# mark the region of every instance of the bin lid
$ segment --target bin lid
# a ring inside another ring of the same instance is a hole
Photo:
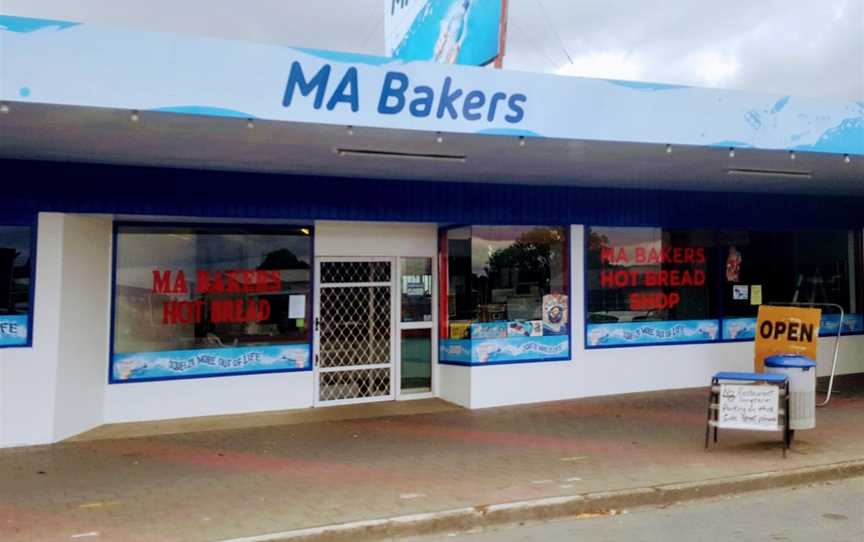
[[[783,354],[779,355],[775,355],[765,358],[764,363],[765,367],[795,368],[808,369],[816,366],[816,362],[813,360],[805,356],[792,354]]]

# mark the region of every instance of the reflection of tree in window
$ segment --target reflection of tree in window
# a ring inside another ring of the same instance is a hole
[[[533,285],[539,287],[543,293],[549,293],[551,288],[552,268],[553,259],[560,260],[560,244],[564,242],[559,231],[547,229],[535,229],[524,233],[511,245],[505,248],[495,250],[489,257],[486,272],[488,279],[494,286],[508,288],[515,288],[518,295],[520,288],[524,289]],[[557,249],[557,254],[553,252],[553,244],[559,245]]]
[[[301,277],[286,276],[286,271],[298,270],[309,271],[310,264],[300,259],[290,249],[282,248],[267,253],[262,263],[258,266],[258,270],[279,270],[282,278],[282,289],[288,293],[305,294],[308,289],[308,272],[303,273]],[[262,299],[268,300],[271,306],[271,317],[266,323],[275,324],[281,335],[295,334],[300,331],[295,320],[289,318],[289,295],[274,295],[262,296]]]
[[[464,337],[470,323],[482,322],[528,320],[542,320],[543,295],[552,293],[567,294],[567,272],[566,233],[563,228],[544,226],[471,226],[447,231],[447,304],[451,338]]]

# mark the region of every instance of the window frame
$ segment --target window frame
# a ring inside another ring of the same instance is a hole
[[[0,345],[0,350],[9,349],[32,349],[34,345],[35,301],[36,281],[36,270],[38,231],[38,220],[36,217],[20,220],[14,220],[7,218],[0,217],[0,228],[5,227],[26,227],[30,228],[30,249],[31,253],[30,262],[30,281],[28,294],[27,331],[27,340],[24,344],[10,345]]]
[[[612,226],[596,224],[583,226],[583,296],[583,342],[585,350],[597,350],[623,348],[658,347],[667,347],[749,342],[753,342],[756,338],[727,338],[724,332],[726,321],[741,318],[739,317],[726,317],[723,290],[723,280],[725,264],[719,252],[716,255],[716,267],[715,272],[718,278],[714,289],[717,297],[717,305],[718,317],[714,319],[705,319],[705,321],[716,321],[718,325],[718,333],[716,339],[696,341],[677,341],[630,344],[598,345],[589,345],[588,339],[589,315],[589,309],[588,258],[590,238],[590,231],[594,228],[662,229],[677,230],[706,230],[712,232],[715,240],[713,251],[719,251],[718,238],[723,231],[737,230],[771,232],[783,232],[783,230],[764,228],[715,228],[652,226]],[[858,254],[864,261],[864,230],[857,228],[814,230],[817,231],[854,233],[861,232],[862,241],[857,248]],[[840,337],[864,335],[864,331],[842,332],[842,325]],[[820,337],[837,337],[835,333],[825,334],[820,331]],[[679,320],[668,320],[674,322]]]
[[[304,368],[269,369],[223,373],[141,378],[122,380],[114,377],[117,269],[117,249],[119,238],[119,228],[126,227],[181,228],[208,229],[231,228],[247,228],[260,231],[284,229],[288,227],[309,229],[310,267],[308,301],[314,308],[315,298],[315,252],[315,232],[314,225],[303,223],[261,224],[242,222],[218,222],[184,221],[164,222],[140,220],[114,221],[112,231],[110,321],[108,359],[108,384],[135,384],[152,382],[181,381],[211,378],[226,378],[255,375],[303,372],[311,372],[315,369],[312,361],[314,337],[314,320],[309,322],[309,338],[307,342],[293,343],[309,345],[310,361]]]
[[[574,359],[573,293],[573,259],[571,239],[572,224],[535,224],[455,224],[438,228],[438,296],[437,349],[438,364],[472,368],[479,367],[522,364],[567,362]],[[447,297],[449,290],[449,265],[442,266],[442,261],[447,262],[449,254],[446,250],[447,232],[457,229],[479,227],[531,227],[541,226],[561,228],[564,233],[564,245],[562,253],[566,255],[566,265],[563,271],[566,279],[567,311],[567,335],[568,351],[567,355],[551,358],[538,358],[514,360],[504,360],[484,362],[464,361],[446,361],[441,354],[442,341],[449,340],[449,333],[446,339],[441,336],[445,320],[449,324]]]
[[[776,233],[809,231],[814,232],[840,232],[860,235],[861,241],[856,248],[857,254],[861,259],[860,263],[864,268],[864,228],[833,228],[790,230],[781,230],[769,228],[730,228],[718,229],[713,229],[717,235],[724,231],[739,231]],[[718,306],[720,311],[720,337],[716,342],[730,343],[749,342],[755,341],[755,337],[745,338],[725,338],[725,321],[739,319],[751,319],[755,321],[757,317],[726,317],[724,310],[725,306],[722,288],[722,280],[718,280],[718,292],[719,300]],[[840,327],[840,337],[864,336],[864,330],[847,332],[842,331],[842,321]],[[836,341],[837,333],[833,332],[827,333],[820,328],[819,338],[825,337]],[[722,257],[718,257],[718,262],[722,278],[723,266]],[[863,314],[864,310],[860,310],[856,313],[844,313],[844,317],[853,314]],[[864,280],[864,275],[861,275],[862,280]]]

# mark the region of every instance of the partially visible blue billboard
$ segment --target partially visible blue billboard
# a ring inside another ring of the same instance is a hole
[[[385,0],[385,43],[387,56],[410,61],[430,61],[449,64],[484,65],[493,61],[499,54],[503,0]]]

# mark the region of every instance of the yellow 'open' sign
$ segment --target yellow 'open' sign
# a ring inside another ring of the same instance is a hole
[[[754,371],[759,372],[764,372],[764,361],[766,357],[779,354],[793,354],[802,355],[816,360],[821,313],[821,309],[761,305],[758,311],[755,344],[755,358]]]

